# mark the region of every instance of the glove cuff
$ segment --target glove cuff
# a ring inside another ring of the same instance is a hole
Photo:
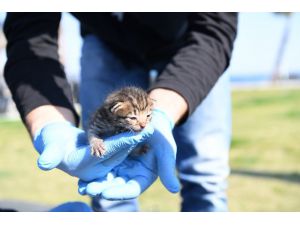
[[[174,127],[175,125],[174,121],[164,112],[164,111],[157,108],[153,109],[153,112],[158,114],[162,116],[162,117],[166,119],[166,121],[168,121],[171,131]]]
[[[57,121],[53,122],[54,121],[46,123],[43,127],[42,127],[37,130],[33,136],[33,142],[35,142],[35,141],[41,133],[43,129],[49,126],[70,126],[75,127],[74,124],[70,123],[72,122],[66,121]]]

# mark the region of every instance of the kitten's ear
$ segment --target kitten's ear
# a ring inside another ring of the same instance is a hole
[[[111,112],[116,115],[121,116],[126,116],[130,110],[131,105],[127,102],[116,102],[110,109]]]
[[[152,98],[148,97],[148,103],[149,101],[151,108],[153,105],[155,101],[156,103],[156,100]]]

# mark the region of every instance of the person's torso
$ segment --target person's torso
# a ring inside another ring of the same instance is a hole
[[[119,50],[132,55],[142,60],[148,60],[152,58],[163,57],[173,54],[179,46],[186,32],[188,25],[188,13],[76,13],[75,15],[81,22],[83,36],[92,33],[96,35],[112,47]]]

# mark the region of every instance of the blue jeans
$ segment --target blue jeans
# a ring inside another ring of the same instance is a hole
[[[218,81],[207,97],[183,125],[179,126],[174,129],[174,136],[178,147],[177,160],[177,166],[179,178],[182,185],[181,193],[182,199],[181,211],[227,211],[227,199],[226,192],[227,184],[226,180],[229,174],[229,169],[228,160],[231,136],[231,99],[229,79],[225,73]],[[82,50],[81,65],[80,101],[82,106],[82,121],[84,129],[86,129],[89,116],[103,101],[108,93],[123,86],[130,85],[139,86],[143,88],[147,88],[149,84],[149,72],[137,64],[125,62],[103,42],[95,36],[89,35],[84,38]],[[121,201],[108,201],[95,198],[92,201],[93,209],[99,211],[138,211],[138,205],[137,200]]]

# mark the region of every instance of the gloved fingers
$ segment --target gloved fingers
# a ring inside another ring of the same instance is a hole
[[[71,151],[66,154],[64,159],[66,164],[67,164],[69,169],[74,170],[77,168],[82,167],[86,165],[93,165],[93,163],[92,163],[95,159],[96,158],[91,155],[90,146],[88,145],[85,145],[78,147],[72,151]]]
[[[82,195],[88,195],[93,197],[99,195],[101,195],[102,191],[106,189],[114,186],[119,185],[126,183],[126,180],[123,178],[114,176],[113,172],[109,172],[105,178],[99,178],[90,182],[85,181],[80,179],[78,182],[78,192]]]
[[[82,179],[79,179],[78,184],[78,190],[79,194],[84,195],[88,194],[87,193],[87,188],[90,183],[94,182],[103,183],[107,181],[112,181],[115,177],[114,173],[113,172],[109,172],[108,174],[107,172],[107,175],[100,178],[95,179],[91,181],[87,181]]]
[[[79,168],[86,168],[88,167],[95,172],[91,173],[89,173],[79,174],[74,173],[72,174],[81,178],[81,179],[88,180],[88,181],[93,180],[99,177],[103,177],[117,165],[121,163],[127,156],[128,155],[126,152],[122,151],[116,151],[114,155],[113,156],[112,154],[110,158],[101,158],[93,156],[92,157],[90,147],[89,145],[85,145],[85,146],[78,147],[76,151],[69,152],[65,157],[64,160],[68,166],[68,170],[75,171]],[[59,168],[64,169],[60,167],[59,165]]]
[[[153,134],[154,130],[153,126],[150,123],[148,126],[144,128],[141,132],[137,133],[129,132],[122,133],[111,137],[106,138],[104,141],[106,152],[102,157],[99,157],[104,159],[109,158],[117,152],[121,151],[129,152],[126,154],[129,154],[131,150],[133,150],[135,146],[142,142],[146,140]]]
[[[63,146],[63,147],[56,144],[47,144],[43,152],[41,154],[38,159],[38,167],[43,170],[50,170],[54,168],[58,165],[60,164],[60,163],[63,159],[65,154],[65,150],[61,148],[67,148],[67,146]]]
[[[147,153],[147,154],[135,157],[129,156],[123,163],[113,169],[117,177],[123,178],[126,182],[122,184],[112,187],[105,189],[102,193],[102,198],[109,200],[123,200],[135,198],[139,196],[143,192],[156,180],[157,176],[156,170],[151,170],[156,167],[155,165],[155,158],[154,154]]]
[[[86,195],[86,188],[88,184],[88,182],[84,181],[80,179],[79,178],[78,185],[78,193],[82,195]]]
[[[88,144],[88,139],[86,134],[83,130],[82,132],[80,132],[77,134],[76,147],[79,147],[84,145],[88,145],[89,143]]]
[[[161,148],[159,157],[157,157],[158,174],[162,183],[166,188],[168,190],[172,193],[178,193],[180,189],[180,185],[178,179],[176,175],[176,161],[173,153],[171,149],[162,149]]]
[[[113,188],[117,186],[121,186],[125,184],[126,182],[126,180],[120,177],[119,177],[109,181],[106,180],[102,181],[94,181],[89,183],[86,187],[86,194],[92,197],[98,196],[98,195],[102,196],[103,191]]]
[[[142,132],[138,133],[124,133],[113,136],[106,139],[104,141],[106,152],[103,156],[99,157],[92,156],[91,154],[90,145],[85,145],[77,146],[77,150],[69,153],[65,158],[66,161],[69,167],[74,169],[86,165],[99,165],[101,168],[104,167],[110,170],[114,167],[122,162],[128,155],[133,148],[138,144],[148,138],[152,134],[154,130],[152,126],[150,126],[145,128]],[[82,136],[82,141],[79,142],[85,144],[85,136]],[[103,174],[105,172],[102,170]]]
[[[127,200],[132,199],[137,197],[142,193],[140,184],[136,181],[134,180],[132,180],[122,185],[117,186],[107,189],[102,192],[102,198],[106,199],[107,200]]]
[[[134,177],[127,182],[105,189],[101,194],[102,198],[109,200],[127,200],[132,199],[137,197],[142,193],[156,180],[157,176],[150,171],[143,171],[146,172],[142,175],[138,175]]]

